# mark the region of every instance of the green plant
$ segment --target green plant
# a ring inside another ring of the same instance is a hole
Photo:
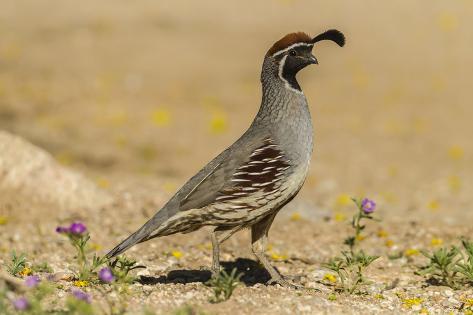
[[[33,264],[31,268],[34,272],[41,272],[52,273],[53,271],[53,270],[49,265],[47,262],[43,262],[38,264]]]
[[[68,297],[66,301],[66,311],[60,313],[60,314],[69,315],[91,315],[96,314],[96,313],[93,308],[90,304],[84,301],[79,300],[73,297]]]
[[[342,251],[340,256],[334,257],[324,264],[324,267],[336,273],[340,282],[335,289],[351,294],[356,292],[360,285],[368,283],[368,282],[363,273],[368,266],[380,256],[369,256],[362,250],[355,249],[360,239],[361,233],[366,227],[362,224],[362,220],[376,220],[370,215],[374,212],[376,204],[373,201],[366,198],[362,200],[353,198],[353,201],[357,207],[357,211],[352,220],[351,225],[354,230],[354,234],[348,237],[344,240],[344,244],[349,246],[349,251]]]
[[[127,283],[131,283],[135,281],[135,277],[129,275],[129,272],[135,269],[144,268],[146,267],[138,264],[137,266],[137,262],[124,256],[118,256],[113,262],[109,262],[109,266],[112,270],[113,274],[116,278],[118,282]]]
[[[347,251],[342,251],[342,256],[332,258],[328,263],[324,264],[326,268],[337,273],[341,286],[341,290],[350,294],[354,293],[358,286],[367,282],[367,281],[363,274],[364,269],[370,265],[375,260],[380,256],[371,256],[364,253],[363,250],[351,252]]]
[[[11,256],[11,263],[5,265],[9,273],[14,276],[17,276],[19,272],[23,270],[26,266],[26,257],[24,253],[22,253],[18,256],[15,251],[12,251]]]
[[[433,279],[437,280],[440,283],[446,285],[450,287],[456,287],[456,282],[455,278],[457,273],[456,265],[461,258],[459,249],[452,245],[450,249],[445,248],[441,248],[431,253],[425,251],[421,251],[422,254],[429,259],[429,263],[418,271],[417,274],[422,275],[429,275]]]
[[[473,242],[463,239],[462,242],[462,249],[452,245],[450,249],[446,248],[441,248],[431,253],[426,251],[421,251],[422,254],[429,259],[427,265],[421,267],[416,272],[416,274],[429,277],[440,284],[448,286],[455,289],[464,284],[473,284]]]
[[[462,253],[462,260],[457,263],[457,268],[458,272],[464,276],[466,281],[473,285],[473,242],[463,239],[462,241],[462,245],[464,249],[465,254]]]
[[[205,313],[199,310],[197,310],[193,307],[189,305],[184,305],[184,306],[177,308],[179,309],[174,310],[172,314],[175,315],[205,315]]]
[[[5,290],[1,289],[0,292],[0,311],[1,309],[4,313],[4,315],[8,315],[12,314],[10,311],[8,304],[6,303],[7,301],[7,294]]]
[[[219,274],[212,278],[207,282],[207,285],[213,288],[214,296],[210,298],[210,302],[217,303],[228,300],[231,296],[234,290],[240,283],[240,279],[242,275],[241,273],[237,273],[237,269],[233,268],[230,274],[223,270]]]

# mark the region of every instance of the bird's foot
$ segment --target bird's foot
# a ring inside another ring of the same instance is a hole
[[[305,288],[304,286],[296,284],[294,284],[288,281],[282,277],[278,277],[276,278],[272,278],[266,283],[270,285],[273,284],[278,284],[282,286],[283,287],[287,288],[300,290]]]
[[[220,266],[212,266],[211,271],[210,269],[211,273],[211,277],[214,278],[218,277],[218,276],[220,273]]]

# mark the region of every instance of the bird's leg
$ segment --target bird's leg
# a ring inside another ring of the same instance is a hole
[[[266,218],[252,226],[251,237],[252,235],[252,251],[259,261],[270,274],[271,278],[267,283],[277,283],[284,287],[295,288],[300,288],[300,287],[290,283],[283,278],[279,273],[271,264],[268,259],[265,255],[265,251],[267,244],[267,239],[268,231],[274,219],[275,214]]]
[[[220,271],[219,249],[219,243],[217,233],[219,233],[215,230],[214,229],[211,233],[212,251],[212,268],[211,266],[212,277],[214,277],[218,275]]]
[[[219,261],[220,244],[222,243],[243,227],[240,226],[239,226],[224,230],[217,227],[211,232],[212,252],[212,269],[211,267],[212,276],[214,277],[218,275],[220,271],[220,259]]]

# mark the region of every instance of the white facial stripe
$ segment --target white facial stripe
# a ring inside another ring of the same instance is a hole
[[[277,56],[283,53],[288,51],[293,48],[301,46],[312,47],[313,47],[314,44],[312,43],[306,43],[300,42],[302,43],[296,43],[282,50],[276,52],[271,56],[273,57]]]
[[[283,70],[287,57],[287,55],[286,55],[284,56],[283,56],[279,64],[278,73],[279,78],[284,82],[284,86],[288,89],[299,94],[302,94],[303,96],[303,92],[299,90],[293,88],[289,83],[283,76]]]

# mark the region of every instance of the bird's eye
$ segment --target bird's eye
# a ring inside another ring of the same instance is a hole
[[[289,54],[292,56],[296,56],[297,54],[297,52],[293,49],[289,51]]]

